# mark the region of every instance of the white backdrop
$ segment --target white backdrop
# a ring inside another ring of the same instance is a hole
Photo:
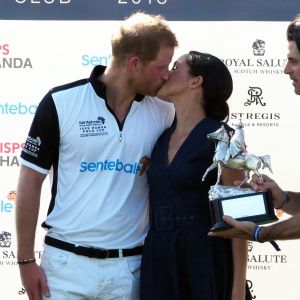
[[[120,21],[20,21],[0,20],[0,27],[0,256],[0,271],[1,299],[25,299],[24,291],[21,284],[16,263],[16,238],[14,220],[14,201],[19,169],[18,158],[29,128],[37,104],[50,88],[79,79],[88,77],[93,67],[99,63],[106,64],[110,58],[110,36]],[[231,117],[229,124],[236,123],[240,115],[245,125],[246,143],[249,151],[258,155],[269,154],[272,160],[273,176],[286,190],[299,190],[298,177],[297,173],[300,166],[298,137],[300,102],[300,98],[294,94],[292,85],[287,75],[283,75],[283,67],[286,61],[287,46],[285,33],[288,22],[236,21],[228,22],[190,21],[186,22],[170,21],[170,25],[177,35],[180,45],[175,54],[175,58],[191,49],[211,53],[223,59],[231,71],[234,81],[234,92],[230,99]],[[299,300],[300,287],[297,283],[300,264],[298,250],[300,241],[279,242],[282,251],[276,252],[269,243],[262,244],[249,243],[249,252],[248,277],[254,299]],[[44,218],[48,207],[50,190],[46,180],[43,191],[39,225]],[[39,226],[37,230],[36,253],[38,258],[43,250],[42,243],[44,232]],[[265,51],[259,55],[253,51],[257,44],[264,45],[260,48]],[[281,221],[289,216],[284,214],[280,217]]]

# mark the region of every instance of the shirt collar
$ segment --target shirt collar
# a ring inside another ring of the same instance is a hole
[[[89,80],[94,90],[99,97],[106,100],[106,85],[98,79],[99,76],[103,74],[106,68],[106,66],[99,65],[95,67],[94,68],[91,73]],[[136,95],[133,100],[139,102],[140,102],[144,99],[145,95],[140,94],[136,94]]]

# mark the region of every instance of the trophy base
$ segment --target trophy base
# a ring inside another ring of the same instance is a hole
[[[210,192],[210,202],[209,202],[211,214],[212,225],[211,231],[219,231],[232,227],[223,220],[223,215],[228,215],[239,221],[250,221],[260,225],[277,221],[278,219],[275,214],[272,200],[268,192],[255,192],[251,189],[236,188],[230,187],[218,186],[218,195],[225,196],[234,190],[235,194],[230,196],[213,199],[215,191],[213,188]],[[222,189],[222,193],[220,193],[220,189]]]

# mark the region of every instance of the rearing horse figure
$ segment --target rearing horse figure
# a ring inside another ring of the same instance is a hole
[[[258,170],[262,167],[264,169],[266,166],[270,171],[272,173],[270,157],[269,155],[261,156],[257,156],[253,154],[246,152],[244,147],[239,148],[241,151],[232,157],[227,153],[233,153],[230,150],[230,136],[227,132],[223,125],[217,130],[207,135],[208,139],[212,139],[217,141],[217,144],[213,161],[212,165],[208,168],[202,178],[202,181],[204,181],[208,173],[212,170],[217,167],[218,169],[218,175],[216,185],[220,183],[222,168],[223,167],[238,169],[245,169],[245,179],[241,182],[240,186],[250,178],[250,172],[252,171],[261,178],[262,177]],[[233,135],[243,138],[244,137],[243,132],[239,133],[238,130],[242,130],[243,126],[239,124],[237,128],[237,132]],[[244,140],[238,140],[238,138],[234,139],[232,138],[233,142],[235,139],[239,145],[244,145]],[[236,148],[236,145],[232,145],[233,148]]]

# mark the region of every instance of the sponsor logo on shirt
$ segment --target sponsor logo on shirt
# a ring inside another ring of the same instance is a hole
[[[123,172],[134,175],[137,174],[140,170],[140,164],[139,162],[129,163],[125,163],[123,162],[118,159],[111,161],[107,160],[94,162],[86,162],[84,161],[80,163],[80,172],[84,173],[85,172]]]
[[[34,138],[29,136],[28,136],[24,147],[22,151],[34,157],[38,157],[38,155],[37,153],[40,149],[41,143],[42,145],[41,138],[39,137]]]
[[[80,137],[96,136],[107,135],[108,135],[108,132],[106,131],[105,118],[98,116],[96,120],[89,120],[79,121]]]

